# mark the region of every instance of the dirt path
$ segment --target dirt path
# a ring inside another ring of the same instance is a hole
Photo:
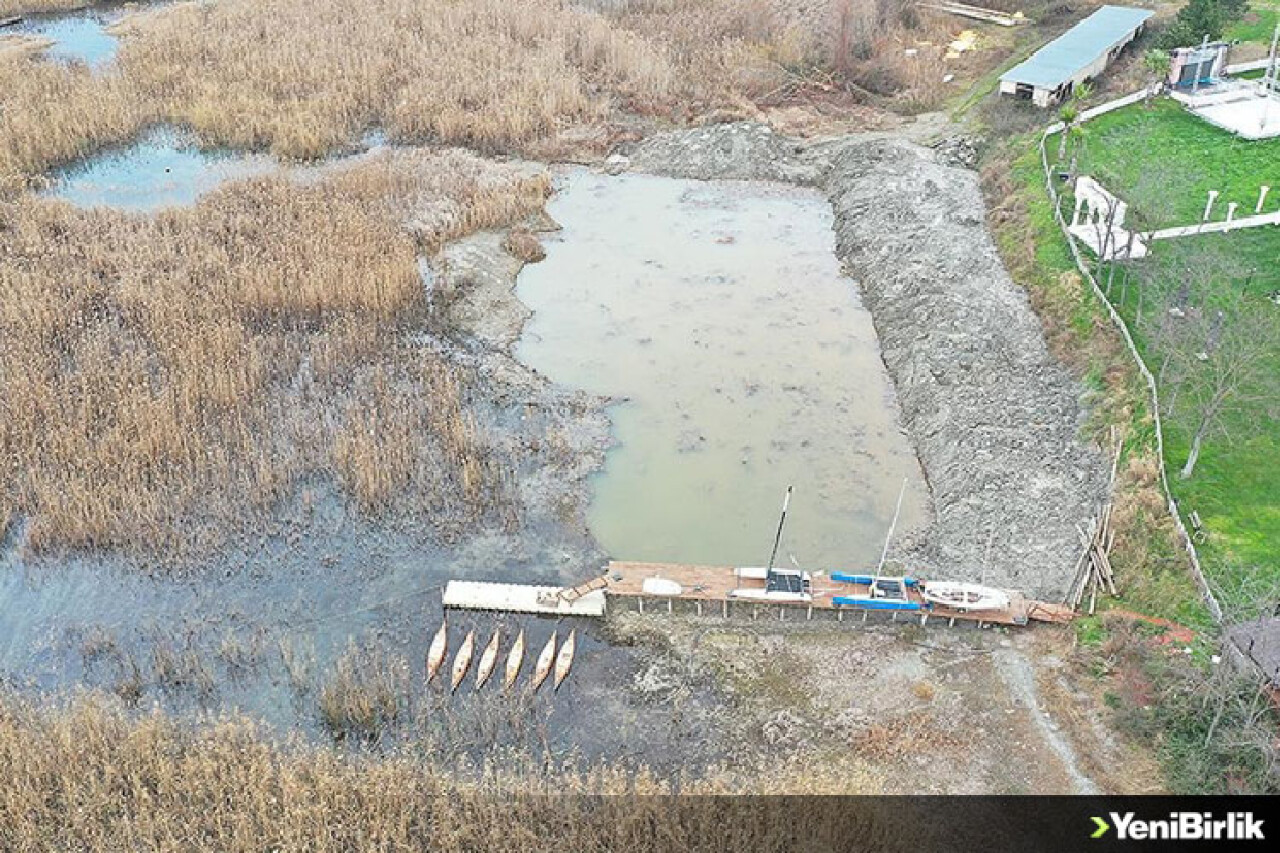
[[[1042,705],[1038,695],[1034,669],[1026,657],[1019,651],[1011,647],[998,649],[993,656],[997,670],[1008,689],[1010,697],[1025,709],[1045,742],[1059,758],[1065,772],[1072,782],[1074,794],[1101,794],[1097,785],[1080,770],[1078,758],[1072,744]]]

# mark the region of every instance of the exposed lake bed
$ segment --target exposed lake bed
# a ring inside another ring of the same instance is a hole
[[[360,517],[332,488],[316,483],[304,504],[281,508],[275,529],[174,574],[108,556],[28,556],[12,530],[3,558],[9,643],[1,660],[11,681],[54,694],[85,683],[184,713],[240,709],[283,730],[332,737],[317,703],[343,661],[364,661],[403,690],[403,705],[376,741],[388,746],[422,734],[445,755],[474,760],[504,749],[576,761],[612,760],[672,773],[718,768],[746,771],[787,747],[785,708],[809,727],[839,707],[798,703],[787,661],[808,673],[833,649],[880,643],[894,655],[910,652],[908,640],[827,636],[828,626],[772,664],[773,634],[733,620],[684,633],[668,644],[624,615],[600,625],[579,623],[583,655],[561,694],[462,690],[453,698],[421,684],[422,655],[440,620],[439,587],[450,578],[571,584],[598,573],[608,557],[760,564],[766,560],[783,488],[798,487],[781,554],[804,568],[863,568],[876,563],[904,478],[909,486],[890,566],[914,571],[907,542],[927,537],[931,513],[927,481],[878,346],[882,316],[866,311],[858,282],[845,275],[835,250],[840,223],[820,192],[781,184],[695,180],[563,170],[546,212],[515,230],[538,235],[547,258],[531,265],[513,254],[510,232],[483,231],[447,244],[423,265],[433,316],[419,340],[475,367],[485,384],[469,403],[513,468],[513,486],[527,512],[515,528],[469,530],[442,542],[403,517],[384,523]],[[523,626],[535,648],[555,629],[562,639],[571,626],[538,619],[458,613],[450,617],[453,644],[472,628],[481,643],[499,627],[508,640]],[[761,672],[744,682],[731,652],[708,659],[697,649],[731,635]],[[985,634],[956,635],[956,652],[987,647]],[[845,743],[853,730],[835,727],[815,743]],[[955,571],[975,579],[983,567],[975,561]]]

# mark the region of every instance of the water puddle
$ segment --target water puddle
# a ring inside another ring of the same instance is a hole
[[[169,127],[159,127],[151,130],[130,146],[100,153],[81,164],[59,173],[49,194],[80,207],[110,207],[133,211],[149,212],[168,207],[193,204],[199,196],[228,181],[271,172],[277,168],[276,160],[266,155],[202,150],[177,130]]]
[[[925,522],[928,502],[919,463],[900,427],[894,391],[883,366],[872,321],[834,255],[831,208],[817,192],[775,185],[678,180],[644,175],[609,177],[576,169],[568,174],[548,210],[564,229],[547,246],[547,259],[522,271],[517,294],[534,312],[517,347],[517,356],[558,383],[625,400],[610,411],[618,442],[595,481],[589,522],[599,542],[614,558],[720,564],[762,564],[769,556],[782,495],[788,483],[797,487],[779,560],[810,566],[862,566],[876,561],[904,479],[909,481],[898,530]]]
[[[2,33],[32,37],[50,43],[43,51],[48,58],[65,62],[80,62],[94,69],[103,68],[115,58],[119,44],[117,37],[108,31],[108,27],[122,17],[119,9],[86,9],[68,14],[33,15],[25,17],[21,23],[5,29]]]

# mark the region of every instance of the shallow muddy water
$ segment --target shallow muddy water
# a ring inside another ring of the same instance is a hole
[[[115,58],[119,44],[118,39],[106,29],[122,15],[119,9],[88,9],[66,14],[35,15],[26,18],[19,24],[4,31],[11,34],[32,36],[52,43],[42,51],[50,59],[67,62],[80,62],[94,69],[102,68]]]
[[[926,521],[927,492],[915,453],[900,428],[894,393],[881,359],[872,320],[834,255],[831,208],[817,192],[779,185],[691,181],[632,174],[615,178],[576,169],[566,174],[547,210],[564,229],[547,243],[547,259],[522,271],[517,295],[534,312],[517,347],[518,357],[556,382],[624,401],[610,409],[617,440],[596,480],[589,517],[593,534],[613,558],[721,564],[763,564],[768,557],[786,485],[796,486],[779,560],[809,566],[862,566],[877,560],[904,478],[908,481],[899,532]]]
[[[276,160],[266,155],[202,150],[177,130],[169,127],[157,127],[127,147],[106,150],[56,175],[49,194],[81,207],[112,207],[125,210],[148,212],[168,207],[193,204],[199,196],[228,181],[271,172],[277,168]]]

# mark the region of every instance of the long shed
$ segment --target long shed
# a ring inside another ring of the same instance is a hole
[[[1141,34],[1146,22],[1154,13],[1150,10],[1131,7],[1105,5],[1082,20],[1061,36],[1045,45],[1023,62],[1000,76],[1000,93],[1030,99],[1038,106],[1047,107],[1070,95],[1080,83],[1098,76],[1119,54],[1124,48]]]

